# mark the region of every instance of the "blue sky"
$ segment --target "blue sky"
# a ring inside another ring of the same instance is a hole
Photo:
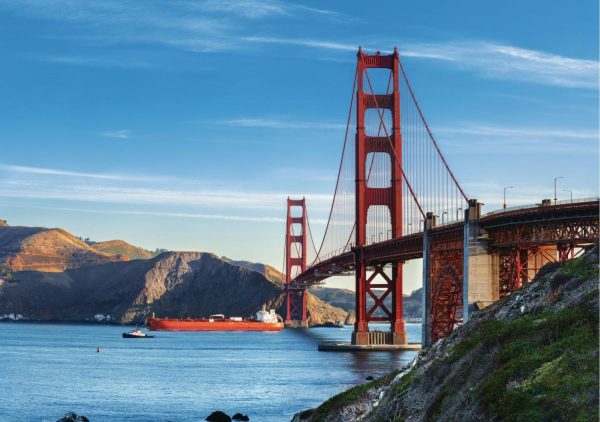
[[[286,196],[306,196],[316,235],[321,234],[334,187],[358,45],[369,51],[397,46],[424,113],[452,167],[469,196],[479,198],[489,211],[501,205],[502,187],[512,185],[508,205],[531,203],[553,196],[553,177],[560,176],[559,197],[569,197],[563,189],[572,189],[576,198],[598,194],[598,5],[596,1],[562,2],[533,1],[388,2],[375,5],[348,1],[290,3],[275,1],[144,1],[0,0],[0,216],[14,225],[62,226],[74,234],[99,240],[118,238],[152,249],[199,250],[281,266]]]

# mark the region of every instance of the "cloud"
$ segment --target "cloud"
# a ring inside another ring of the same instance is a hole
[[[447,152],[452,154],[476,153],[520,154],[526,151],[534,151],[537,155],[544,154],[583,154],[598,153],[598,139],[600,135],[597,130],[529,127],[508,127],[482,123],[464,123],[466,124],[450,127],[434,127],[434,132],[441,134],[440,140],[448,145]]]
[[[131,137],[130,132],[132,131],[128,130],[115,130],[117,131],[112,131],[104,132],[102,135],[105,137],[109,138],[126,139],[130,139]]]
[[[37,19],[53,20],[67,23],[59,34],[44,35],[42,30],[39,36],[47,38],[60,38],[93,45],[139,45],[149,43],[172,46],[181,49],[197,52],[226,51],[240,47],[240,37],[247,25],[247,21],[264,20],[271,18],[282,18],[293,19],[301,17],[341,18],[342,14],[335,11],[298,5],[281,1],[269,0],[253,0],[237,1],[229,0],[179,1],[166,3],[155,1],[132,2],[126,1],[94,0],[79,2],[68,0],[25,0],[18,2],[0,0],[0,8],[17,15]],[[58,62],[72,64],[82,64],[81,60],[54,60]],[[102,65],[107,64],[107,60],[102,60]],[[92,63],[88,58],[85,63]]]
[[[358,52],[358,46],[354,44],[343,43],[331,41],[309,39],[287,38],[270,37],[260,36],[249,36],[241,38],[243,41],[257,43],[278,44],[299,46],[308,47],[331,50],[348,51]]]
[[[152,63],[145,61],[134,60],[130,57],[125,57],[121,59],[117,59],[114,57],[90,56],[47,55],[37,55],[25,54],[24,58],[42,62],[64,64],[80,66],[103,67],[111,67],[127,69],[141,69],[155,67]]]
[[[466,70],[475,72],[487,78],[510,80],[572,88],[598,89],[598,62],[593,60],[579,59],[488,41],[469,40],[435,43],[405,43],[399,45],[400,56],[418,59],[441,61]],[[247,42],[276,44],[297,46],[338,51],[357,51],[357,44],[334,41],[303,38],[291,38],[260,36],[249,36],[241,39]]]
[[[440,127],[436,129],[439,132],[461,134],[489,136],[503,136],[529,138],[533,137],[538,138],[565,138],[584,139],[597,140],[599,136],[599,131],[572,129],[565,129],[531,128],[515,127],[506,127],[483,124],[466,124],[462,126],[452,127]]]
[[[305,196],[311,205],[311,209],[318,213],[329,210],[332,195],[255,191],[216,186],[212,183],[199,183],[195,180],[167,177],[145,176],[141,175],[131,176],[71,171],[67,170],[9,165],[0,164],[0,171],[4,176],[0,185],[0,196],[5,197],[82,202],[111,203],[199,207],[205,209],[229,209],[271,211],[282,212],[285,208],[285,201],[288,196],[297,197]]]
[[[118,181],[134,181],[165,180],[154,177],[131,176],[101,173],[80,172],[58,169],[45,168],[24,166],[14,165],[0,164],[0,171],[7,173],[11,173],[35,175],[57,176],[105,180]]]
[[[402,46],[400,54],[404,57],[444,61],[466,69],[474,71],[485,77],[497,79],[513,80],[564,87],[594,89],[598,89],[598,75],[599,65],[597,61],[573,58],[504,44],[484,41],[462,41],[464,42],[430,43],[422,43]]]
[[[208,122],[210,123],[234,127],[255,128],[286,129],[330,129],[334,130],[341,129],[345,129],[347,125],[325,122],[280,120],[260,118],[237,118],[239,119],[223,120]]]

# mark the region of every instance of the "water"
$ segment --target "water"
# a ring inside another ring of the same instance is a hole
[[[126,327],[94,325],[12,323],[0,323],[0,421],[55,421],[71,410],[86,416],[92,421],[201,421],[214,410],[222,410],[231,415],[237,412],[247,413],[253,421],[290,421],[294,413],[314,406],[353,385],[363,382],[368,375],[380,376],[411,361],[416,352],[342,353],[317,351],[318,341],[349,341],[352,328],[315,328],[307,330],[285,330],[279,333],[255,333],[249,332],[203,333],[158,332],[155,339],[131,340],[120,338]],[[409,342],[420,341],[420,324],[407,324]],[[96,346],[101,346],[101,353],[96,353]]]

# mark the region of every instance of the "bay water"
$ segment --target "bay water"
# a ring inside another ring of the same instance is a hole
[[[290,421],[294,413],[317,405],[332,396],[350,387],[364,382],[367,376],[381,376],[410,362],[417,352],[319,352],[316,345],[321,341],[349,341],[353,327],[337,328],[286,329],[278,333],[242,332],[154,332],[156,339],[122,339],[121,332],[130,331],[131,327],[104,325],[7,322],[0,324],[0,421],[55,421],[71,410],[87,417],[92,421],[203,421],[213,410],[222,410],[230,415],[239,412],[249,415],[251,421],[275,422]],[[409,341],[420,342],[420,324],[406,324]]]

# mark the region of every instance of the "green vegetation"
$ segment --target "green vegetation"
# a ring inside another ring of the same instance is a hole
[[[523,421],[540,420],[598,420],[598,314],[584,303],[574,308],[568,308],[555,312],[547,310],[539,314],[523,316],[511,322],[505,322],[493,320],[483,322],[455,348],[449,358],[450,364],[457,361],[478,347],[483,348],[489,359],[493,359],[495,368],[476,389],[474,394],[479,397],[487,413],[505,420]],[[565,409],[569,409],[569,414],[565,416]],[[597,289],[592,295],[598,295]]]
[[[480,387],[482,402],[489,413],[499,415],[506,419],[527,421],[534,420],[598,420],[598,314],[590,310],[584,304],[574,308],[568,308],[554,313],[545,311],[540,315],[523,317],[501,328],[500,333],[504,342],[496,356],[500,368],[487,377]],[[569,415],[564,414],[565,409],[569,409]]]
[[[167,249],[161,248],[157,248],[153,251],[150,251],[151,255],[152,253],[153,257],[155,257],[161,254],[170,251]]]
[[[374,380],[351,388],[337,395],[332,397],[313,411],[311,421],[318,422],[323,421],[328,414],[333,410],[342,408],[357,401],[372,388],[377,388],[389,384],[400,371],[399,370],[395,370],[384,376]]]
[[[14,274],[10,268],[6,266],[4,262],[0,262],[0,278],[9,282],[12,282],[16,281]]]
[[[582,259],[574,259],[566,262],[563,267],[563,274],[568,278],[573,278],[581,280],[592,279],[592,278],[597,279],[599,275],[599,269],[597,265],[591,266]]]

